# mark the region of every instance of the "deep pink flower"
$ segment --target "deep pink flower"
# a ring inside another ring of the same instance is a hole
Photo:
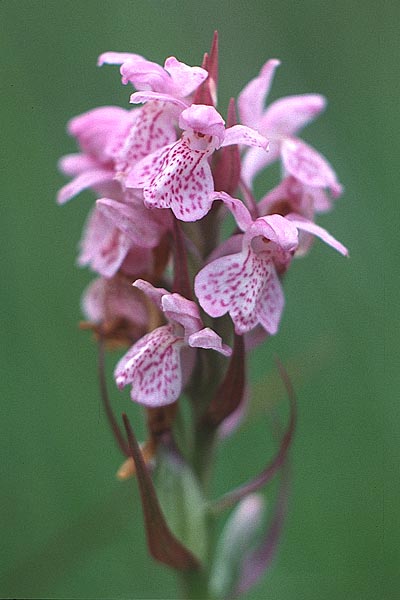
[[[317,236],[343,254],[347,254],[347,249],[322,228],[299,215],[292,213],[285,218],[278,214],[261,217],[253,221],[247,209],[241,201],[221,192],[210,195],[212,199],[220,199],[228,206],[235,218],[238,225],[244,232],[241,241],[241,250],[215,259],[204,267],[195,278],[195,292],[203,309],[213,318],[229,313],[234,324],[236,333],[241,334],[247,333],[259,324],[271,335],[277,332],[284,304],[284,296],[277,272],[286,270],[298,246],[298,228]],[[237,246],[238,236],[233,237],[233,247]]]
[[[168,324],[155,329],[133,345],[117,365],[114,374],[117,385],[121,388],[128,384],[132,384],[131,396],[133,400],[151,407],[166,405],[177,400],[181,392],[184,381],[182,371],[188,370],[187,363],[193,364],[193,349],[198,348],[214,349],[227,357],[231,352],[229,347],[222,343],[221,337],[209,328],[203,328],[197,305],[178,294],[172,294],[161,288],[155,288],[149,283],[143,280],[137,280],[134,285],[146,293],[164,314],[168,320]],[[186,365],[181,363],[181,353],[185,348],[187,352],[184,358]]]
[[[256,174],[263,168],[274,161],[280,156],[284,165],[285,174],[293,175],[305,185],[315,187],[328,188],[335,197],[340,195],[342,190],[335,173],[325,158],[308,145],[294,136],[301,129],[316,117],[324,108],[326,103],[323,96],[315,94],[308,94],[284,97],[274,102],[264,111],[264,105],[273,77],[276,68],[280,63],[277,59],[268,60],[261,70],[259,76],[249,82],[239,96],[238,105],[241,122],[257,130],[271,141],[269,154],[265,155],[255,148],[248,150],[243,160],[242,171],[242,177],[245,183],[250,187]]]
[[[238,125],[225,129],[224,121],[219,113],[213,107],[204,105],[193,105],[183,110],[179,118],[179,125],[183,131],[181,139],[177,142],[164,147],[140,161],[130,173],[125,182],[127,187],[142,188],[146,207],[171,208],[177,218],[183,221],[195,221],[205,216],[211,207],[212,201],[210,193],[214,191],[214,183],[208,159],[217,148],[237,144],[261,147],[264,152],[268,144],[264,137],[246,126]]]

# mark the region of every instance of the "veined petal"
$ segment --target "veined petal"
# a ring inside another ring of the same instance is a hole
[[[284,167],[287,172],[297,178],[303,183],[312,187],[329,188],[335,197],[341,194],[342,188],[337,180],[336,175],[332,168],[325,158],[314,149],[299,139],[287,139],[283,141],[281,150]]]
[[[258,322],[256,307],[258,296],[263,288],[269,272],[272,268],[272,262],[258,257],[249,247],[247,251],[217,259],[204,267],[197,275],[195,281],[195,292],[203,309],[212,317],[219,317],[229,312],[235,327],[236,333],[242,334],[254,328]]]
[[[265,285],[258,298],[256,309],[259,322],[266,331],[271,335],[273,335],[277,333],[285,301],[282,287],[273,265],[268,274]]]
[[[115,154],[115,169],[117,173],[116,178],[124,182],[132,169],[138,161],[151,154],[160,148],[169,144],[176,140],[176,133],[173,120],[171,118],[170,109],[165,104],[156,102],[150,102],[135,112],[139,114],[125,135],[122,143]]]
[[[83,172],[67,184],[60,189],[57,195],[57,204],[63,204],[87,188],[97,186],[97,185],[113,179],[113,174],[111,170],[107,169],[95,169]]]
[[[225,135],[221,147],[236,144],[240,144],[248,146],[258,147],[267,150],[269,142],[266,138],[255,130],[243,125],[235,125],[225,130]]]
[[[189,336],[188,341],[189,346],[194,347],[209,349],[213,349],[217,351],[226,356],[230,356],[232,352],[231,348],[225,344],[222,343],[222,339],[216,332],[209,328],[205,328],[201,330],[196,332]]]
[[[180,351],[183,342],[173,334],[173,325],[166,325],[156,329],[139,340],[117,364],[114,374],[117,385],[120,389],[131,382],[132,386],[131,396],[133,400],[151,407],[161,406],[172,403],[178,399],[182,386]]]
[[[349,254],[348,249],[337,240],[323,228],[319,226],[315,223],[306,219],[301,216],[294,213],[291,213],[285,217],[292,222],[297,228],[303,231],[310,233],[319,238],[326,243],[343,255],[346,256]]]
[[[169,76],[163,68],[155,62],[150,61],[139,55],[134,58],[131,58],[122,63],[120,70],[123,85],[129,82],[138,90],[151,90],[169,93],[171,86],[171,80]]]
[[[181,140],[157,156],[155,161],[150,160],[146,163],[139,163],[138,167],[144,164],[148,173],[156,173],[155,177],[144,187],[143,192],[146,206],[160,208],[170,208],[178,219],[188,222],[195,221],[205,216],[210,210],[212,203],[210,193],[215,189],[210,167],[207,160],[208,152],[191,149],[188,144]]]
[[[170,57],[165,60],[164,68],[170,75],[174,84],[176,92],[181,97],[185,97],[190,95],[208,76],[207,70],[197,66],[189,66],[179,61],[174,57]]]
[[[317,117],[324,109],[326,105],[326,101],[323,96],[316,94],[305,94],[303,95],[290,96],[279,99],[271,104],[266,111],[261,120],[257,129],[266,135],[274,133],[285,137],[293,135]]]
[[[243,124],[257,129],[262,116],[265,103],[276,68],[280,65],[280,60],[272,59],[266,62],[262,68],[258,77],[251,80],[242,91],[238,98],[238,104],[240,119]]]
[[[168,154],[175,146],[179,142],[175,142],[160,148],[151,154],[140,160],[129,172],[124,182],[127,188],[142,188],[145,186],[150,184],[157,176],[159,174]]]

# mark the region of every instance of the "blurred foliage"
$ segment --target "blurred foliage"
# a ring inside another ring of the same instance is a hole
[[[293,482],[290,513],[280,551],[271,573],[248,598],[327,600],[395,598],[399,586],[389,582],[398,572],[399,505],[390,501],[391,486],[398,489],[399,413],[394,391],[399,388],[399,371],[388,360],[398,355],[398,301],[394,303],[398,257],[397,192],[399,140],[394,134],[398,129],[398,2],[338,1],[185,1],[4,0],[0,1],[2,116],[2,345],[1,480],[2,544],[0,560],[0,596],[18,598],[176,598],[175,576],[147,558],[136,482],[118,482],[114,476],[121,460],[106,425],[99,403],[96,375],[96,353],[89,334],[78,330],[80,294],[92,275],[74,266],[81,226],[92,201],[89,192],[61,209],[54,204],[55,192],[64,183],[56,168],[57,158],[75,148],[64,132],[67,119],[97,105],[116,103],[127,106],[129,90],[120,86],[117,69],[95,67],[97,55],[106,50],[133,51],[161,63],[171,53],[190,64],[199,64],[216,27],[221,41],[220,108],[224,112],[230,95],[236,95],[270,56],[282,59],[271,96],[320,91],[330,99],[327,113],[305,131],[304,138],[330,158],[347,190],[334,211],[319,221],[350,248],[351,260],[345,260],[317,242],[307,260],[298,260],[285,283],[287,306],[279,335],[254,353],[250,374],[256,386],[257,406],[280,389],[273,380],[273,354],[278,354],[293,374],[299,398],[299,423],[293,456]],[[220,448],[215,480],[216,496],[262,468],[271,449],[271,433],[262,410]],[[115,392],[110,378],[110,387],[117,412],[127,411],[139,434],[142,410],[129,402],[128,393]],[[269,174],[258,182],[260,191],[273,180]],[[109,357],[109,376],[116,357]],[[384,525],[387,548],[384,568]]]

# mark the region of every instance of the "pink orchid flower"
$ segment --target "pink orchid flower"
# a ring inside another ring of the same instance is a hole
[[[261,135],[246,126],[238,125],[225,129],[224,120],[214,107],[203,105],[193,105],[184,109],[179,118],[179,125],[183,132],[180,140],[176,143],[165,146],[142,160],[133,168],[125,182],[127,187],[143,189],[144,201],[147,207],[170,208],[178,219],[185,221],[195,221],[205,216],[211,208],[212,201],[210,193],[214,191],[214,184],[209,159],[215,150],[221,147],[237,144],[260,147],[265,151],[269,142]]]
[[[306,143],[295,137],[296,133],[315,118],[325,107],[326,102],[323,96],[315,94],[308,94],[284,97],[274,102],[264,111],[264,104],[270,88],[276,67],[281,63],[277,60],[273,59],[266,62],[260,72],[259,76],[249,82],[238,97],[238,105],[241,122],[257,130],[271,141],[270,151],[267,156],[255,148],[249,150],[243,160],[242,171],[242,178],[245,184],[251,188],[253,180],[260,170],[273,162],[280,156],[282,160],[285,174],[292,175],[305,185],[313,187],[328,188],[334,197],[340,196],[342,188],[337,179],[335,172],[325,158]]]
[[[284,297],[277,270],[281,272],[287,269],[298,246],[298,230],[303,230],[319,237],[342,254],[347,255],[347,249],[322,228],[299,215],[292,213],[283,218],[279,213],[257,218],[254,222],[249,212],[241,201],[231,197],[224,192],[211,194],[212,200],[221,199],[232,212],[240,229],[244,232],[242,239],[242,247],[240,251],[217,258],[205,266],[195,277],[195,292],[203,309],[212,317],[218,317],[228,313],[233,321],[236,333],[240,335],[249,332],[259,324],[271,335],[277,332],[284,305]]]
[[[77,263],[81,266],[90,266],[92,270],[105,277],[109,278],[116,274],[119,269],[128,275],[136,276],[152,268],[153,259],[151,248],[134,244],[129,234],[116,227],[113,222],[97,205],[89,215],[80,244],[80,252]]]
[[[115,149],[114,156],[116,171],[116,178],[123,183],[136,162],[161,147],[176,141],[176,125],[179,111],[171,100],[183,103],[184,108],[187,104],[184,102],[207,77],[207,71],[199,67],[191,67],[179,61],[174,57],[167,58],[163,67],[139,55],[124,53],[108,52],[101,55],[98,60],[98,65],[109,64],[119,64],[123,84],[131,83],[137,90],[156,94],[156,102],[148,102],[142,107],[136,111],[137,115],[125,137],[123,144]],[[169,102],[160,102],[160,96],[168,96]]]
[[[76,138],[82,152],[65,156],[59,161],[59,168],[64,174],[73,177],[72,181],[67,184],[60,189],[57,196],[57,203],[63,204],[87,188],[98,188],[108,184],[113,181],[115,174],[113,155],[115,146],[128,125],[132,120],[132,111],[128,111],[119,107],[110,106],[96,108],[72,119],[68,125],[68,133]]]
[[[156,288],[146,281],[139,279],[133,285],[147,294],[167,318],[169,324],[159,327],[146,335],[133,345],[117,364],[114,375],[117,384],[120,389],[132,383],[131,399],[150,407],[167,405],[177,400],[193,364],[193,351],[197,348],[213,349],[226,356],[231,355],[231,349],[223,343],[219,335],[209,328],[204,328],[196,304],[178,294],[169,292],[162,288]]]

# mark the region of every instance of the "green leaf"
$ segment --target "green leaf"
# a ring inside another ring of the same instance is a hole
[[[238,586],[241,573],[241,566],[246,556],[250,555],[257,545],[261,534],[264,520],[265,508],[263,497],[257,494],[251,494],[242,500],[229,517],[218,542],[210,578],[210,589],[214,598],[223,599],[230,597]]]
[[[207,552],[207,515],[206,504],[197,479],[190,467],[177,453],[171,451],[164,446],[160,446],[157,457],[157,466],[154,476],[154,482],[162,509],[169,527],[174,534],[203,564],[206,560]]]

